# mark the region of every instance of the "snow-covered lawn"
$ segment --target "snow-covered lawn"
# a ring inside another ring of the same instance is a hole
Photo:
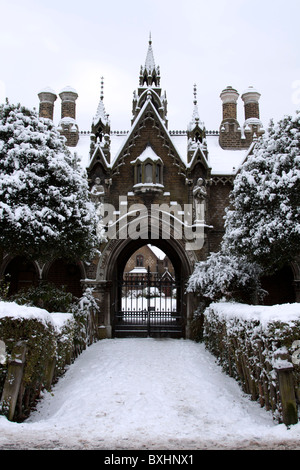
[[[5,417],[0,417],[0,449],[166,449],[208,449],[289,448],[300,449],[300,425],[293,426],[289,431],[284,425],[275,425],[271,415],[243,394],[235,381],[224,374],[216,364],[212,355],[201,345],[188,340],[149,339],[123,339],[103,340],[90,346],[69,368],[50,393],[45,393],[36,410],[26,422],[21,424],[8,422]]]

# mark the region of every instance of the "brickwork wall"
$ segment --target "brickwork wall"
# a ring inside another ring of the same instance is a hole
[[[53,104],[49,102],[41,102],[39,106],[39,115],[41,118],[45,118],[53,120],[54,108]]]
[[[187,187],[185,183],[185,177],[178,174],[178,167],[174,165],[174,159],[169,154],[168,148],[164,145],[164,141],[160,136],[159,130],[153,128],[153,122],[149,119],[144,122],[144,126],[139,131],[139,137],[135,139],[135,142],[130,149],[130,154],[124,158],[124,164],[119,167],[119,174],[113,176],[112,185],[110,189],[110,200],[113,205],[118,206],[119,202],[119,195],[127,196],[128,192],[132,192],[134,184],[134,169],[130,162],[134,160],[142,154],[148,144],[150,144],[155,152],[162,160],[164,165],[163,170],[163,176],[164,192],[170,192],[170,196],[165,196],[161,193],[149,192],[149,194],[138,194],[128,197],[128,202],[130,198],[130,203],[155,204],[169,203],[169,201],[176,201],[181,205],[188,203],[188,194]]]
[[[208,203],[208,217],[207,221],[209,225],[213,226],[213,229],[210,230],[208,238],[209,242],[209,252],[215,252],[219,251],[220,245],[224,232],[224,222],[225,210],[229,203],[229,196],[232,189],[232,184],[228,183],[223,184],[222,182],[211,185],[210,193],[210,197]]]
[[[260,117],[259,108],[259,104],[256,102],[250,102],[246,104],[245,105],[245,120],[249,119],[250,118],[255,118],[259,119]]]
[[[62,101],[61,108],[61,118],[70,117],[74,119],[76,118],[76,105],[75,101],[69,101],[65,100],[67,101]]]
[[[79,140],[79,131],[75,132],[65,129],[60,133],[67,139],[66,145],[70,147],[76,147],[77,144]]]
[[[236,120],[235,122],[230,122],[226,125],[225,130],[220,129],[219,141],[220,145],[223,149],[239,150],[244,149],[248,149],[252,142],[253,138],[253,132],[248,132],[250,131],[245,132],[245,138],[242,138],[241,131],[237,129],[237,124]]]
[[[223,120],[232,119],[236,119],[237,113],[237,104],[232,102],[228,102],[230,103],[224,103],[223,106]]]

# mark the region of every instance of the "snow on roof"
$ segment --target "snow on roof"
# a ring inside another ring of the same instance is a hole
[[[147,245],[155,255],[155,256],[161,260],[163,260],[166,256],[166,255],[162,250],[157,247],[153,245]]]
[[[90,144],[90,135],[88,134],[80,134],[78,143],[76,147],[70,147],[68,148],[71,153],[76,153],[78,156],[80,160],[82,166],[85,170],[88,166],[89,164],[90,154],[89,156]]]
[[[132,274],[139,274],[143,273],[141,274],[147,273],[147,269],[144,267],[136,267],[129,272]]]
[[[212,175],[234,175],[246,157],[248,150],[224,150],[219,144],[219,135],[208,135],[206,138],[207,142],[208,154],[208,160],[209,164],[212,169]]]
[[[234,175],[247,156],[249,150],[223,150],[219,144],[219,135],[208,135],[206,137],[208,152],[208,161],[209,165],[212,169],[212,175]],[[79,140],[76,148],[69,148],[71,152],[76,152],[81,159],[82,164],[84,168],[87,168],[89,164],[90,138],[90,133],[80,133]],[[119,133],[115,132],[111,133],[110,139],[111,139],[111,167],[120,152],[128,136],[128,132],[123,131]],[[175,136],[171,131],[170,138],[178,152],[183,162],[187,164],[187,136],[185,132],[177,133]],[[138,159],[150,157],[153,161],[154,158],[159,158],[149,145]]]
[[[137,159],[131,162],[132,164],[138,162],[136,161],[142,162],[140,163],[147,161],[145,160],[149,159],[154,162],[160,161],[161,163],[161,158],[156,154],[150,145],[149,144],[141,154],[140,156],[136,158]]]

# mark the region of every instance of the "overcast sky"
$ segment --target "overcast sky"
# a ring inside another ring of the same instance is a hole
[[[133,91],[137,89],[140,67],[145,62],[149,35],[151,30],[155,61],[161,71],[161,87],[167,92],[169,129],[185,129],[192,116],[193,98],[193,83],[197,84],[200,117],[205,123],[207,129],[214,130],[219,128],[222,115],[220,93],[227,85],[233,86],[241,94],[251,84],[262,94],[260,102],[261,117],[266,128],[272,117],[276,121],[300,108],[300,0],[150,0],[146,1],[126,0],[50,0],[0,0],[0,102],[8,97],[11,102],[38,108],[39,102],[37,95],[42,88],[49,86],[58,94],[62,88],[68,85],[76,89],[79,95],[77,102],[77,121],[81,130],[89,130],[100,97],[100,78],[104,75],[104,102],[113,130],[124,130],[130,127]],[[240,124],[244,121],[243,103],[240,98],[238,111]],[[60,98],[57,98],[55,119],[57,123],[60,117]]]

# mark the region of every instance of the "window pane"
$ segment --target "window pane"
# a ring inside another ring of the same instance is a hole
[[[148,164],[150,163],[146,164],[145,169],[145,183],[152,183],[152,164]]]
[[[142,181],[142,169],[141,165],[138,165],[137,168],[137,183],[141,183]]]
[[[143,264],[144,259],[142,255],[137,255],[136,260],[136,266],[139,267],[143,267],[144,263]]]
[[[156,183],[160,183],[161,181],[161,167],[162,166],[158,165],[156,167]]]

